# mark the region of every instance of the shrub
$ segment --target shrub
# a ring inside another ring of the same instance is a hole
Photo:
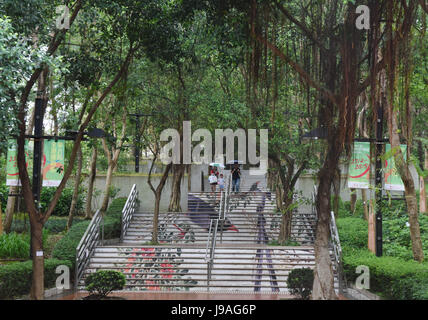
[[[97,272],[90,274],[85,280],[85,284],[87,292],[88,290],[92,294],[96,294],[100,296],[100,298],[105,297],[111,292],[115,290],[121,290],[125,286],[126,280],[125,275],[120,272],[112,270],[98,270]]]
[[[417,299],[423,297],[428,290],[428,264],[424,263],[419,263],[415,261],[405,261],[399,258],[385,256],[381,257],[377,257],[372,253],[365,249],[357,249],[348,247],[344,247],[343,263],[344,267],[344,271],[348,281],[354,282],[358,275],[355,271],[357,266],[362,265],[369,267],[370,273],[370,290],[375,292],[382,293],[386,298],[393,299]]]
[[[345,246],[357,248],[367,248],[368,238],[368,224],[365,220],[358,218],[342,218],[337,220],[337,226],[339,234],[340,241],[342,246]]]
[[[399,257],[408,260],[412,260],[413,258],[410,234],[410,230],[407,224],[409,220],[407,214],[401,217],[391,216],[387,216],[384,220],[383,224],[384,250],[385,255]],[[420,214],[419,219],[422,246],[426,254],[428,254],[428,216]]]
[[[5,183],[1,183],[0,186],[0,195],[1,209],[3,213],[6,209],[8,196],[9,190]]]
[[[60,233],[66,230],[68,219],[52,217],[45,223],[44,228],[47,230],[51,233]],[[84,220],[79,218],[74,217],[73,220],[73,224],[81,223]]]
[[[287,286],[291,294],[299,296],[302,300],[308,300],[311,294],[314,278],[313,270],[308,268],[302,268],[300,269],[293,269],[289,274],[287,280]]]
[[[10,299],[27,294],[30,292],[32,281],[32,261],[27,261],[23,262],[18,262],[6,265],[0,265],[0,299]],[[44,276],[45,288],[54,287],[58,274],[55,273],[57,266],[64,265],[71,267],[70,261],[63,261],[55,259],[45,259],[45,271]]]
[[[76,256],[76,249],[78,245],[90,222],[91,221],[85,221],[80,223],[73,225],[67,233],[62,239],[58,241],[54,248],[52,253],[52,257],[58,259],[63,260],[67,260],[71,262],[73,268],[74,268]]]
[[[105,239],[110,239],[119,238],[121,233],[121,221],[122,211],[127,199],[125,198],[118,198],[113,200],[105,214],[104,221],[104,235]]]
[[[56,206],[52,214],[56,216],[68,216],[72,200],[73,192],[73,188],[65,188],[62,193]],[[42,188],[41,197],[41,206],[42,212],[46,210],[56,190],[55,188]],[[83,210],[84,204],[83,192],[79,192],[79,194],[76,206],[76,212],[80,213]]]
[[[55,246],[52,253],[53,257],[58,259],[71,261],[74,268],[75,263],[76,249],[90,222],[91,221],[85,221],[73,225],[67,233]],[[121,228],[121,213],[127,198],[116,198],[111,204],[106,212],[104,219],[104,235],[105,239],[116,238],[120,236]]]

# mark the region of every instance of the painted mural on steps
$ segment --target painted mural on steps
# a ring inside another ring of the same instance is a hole
[[[181,257],[182,252],[180,248],[158,248],[121,248],[119,256],[124,256],[128,262],[115,264],[126,277],[128,284],[127,290],[136,291],[188,291],[193,286],[197,285],[197,281],[185,276],[189,270],[180,266],[184,261]]]

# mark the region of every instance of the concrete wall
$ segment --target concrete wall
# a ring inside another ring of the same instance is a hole
[[[142,176],[118,175],[113,177],[112,185],[120,189],[118,197],[127,197],[133,184],[136,184],[139,191],[139,198],[141,202],[141,209],[150,211],[154,209],[154,195],[147,182],[147,176]],[[206,166],[194,165],[191,172],[191,191],[196,192],[201,191],[201,172],[205,172],[204,182],[205,186],[205,190],[209,190],[208,180],[206,175],[208,170]],[[313,191],[313,184],[318,184],[314,175],[307,174],[302,176],[298,181],[296,187],[297,191],[301,191],[304,197],[311,199],[311,195]],[[172,180],[170,176],[165,185],[161,200],[161,210],[166,211],[168,207],[171,193],[171,186]],[[182,210],[187,211],[188,179],[187,174],[182,181],[181,188],[181,200]],[[343,201],[349,201],[350,195],[347,185],[346,177],[342,177],[340,195]],[[97,176],[94,187],[104,192],[105,180],[105,176]],[[255,178],[248,176],[248,172],[243,172],[245,184],[250,184],[257,178],[262,179],[262,177]],[[94,199],[93,204],[94,210],[98,209],[101,204],[102,198],[102,194]],[[416,188],[419,189],[419,183],[418,176],[415,169],[411,168],[412,175],[414,178]],[[158,185],[160,178],[159,176],[152,177],[152,182],[155,188]],[[374,192],[368,189],[368,198],[374,198]],[[305,205],[304,210],[310,210],[310,206]],[[358,189],[357,195],[360,200],[361,194]],[[262,186],[266,185],[263,181]],[[158,173],[162,173],[158,169]]]

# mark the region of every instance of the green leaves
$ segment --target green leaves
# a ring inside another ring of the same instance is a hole
[[[123,289],[126,283],[125,275],[120,272],[112,270],[98,270],[98,271],[89,275],[85,280],[85,284],[86,288],[91,294],[95,293],[103,297],[107,296],[111,291]]]

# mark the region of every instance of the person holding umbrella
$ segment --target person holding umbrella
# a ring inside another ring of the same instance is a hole
[[[240,178],[241,174],[239,166],[239,164],[234,164],[234,165],[231,171],[232,177],[232,192],[234,191],[239,192],[240,184]]]

